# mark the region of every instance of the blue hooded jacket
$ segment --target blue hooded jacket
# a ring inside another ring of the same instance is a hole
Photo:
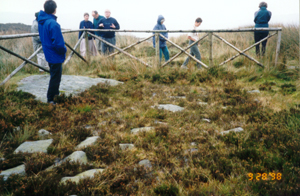
[[[153,29],[154,30],[166,30],[166,28],[164,24],[161,24],[161,20],[165,18],[161,15],[159,15],[158,18],[157,23]],[[166,40],[161,37],[159,37],[160,41],[159,42],[159,47],[162,48],[168,45],[166,45]],[[168,33],[159,33],[161,34],[165,37],[168,38]],[[153,37],[153,46],[155,49],[155,37]]]
[[[48,14],[44,11],[40,11],[38,18],[38,22],[39,24],[38,26],[40,38],[45,56],[46,59],[48,63],[54,64],[63,63],[65,59],[67,48],[66,50],[64,39],[62,35],[60,26],[56,21],[57,17],[56,16],[52,14]]]
[[[254,16],[255,28],[267,28],[269,27],[268,22],[270,21],[272,13],[265,8],[267,7],[261,7],[259,11],[255,12]]]

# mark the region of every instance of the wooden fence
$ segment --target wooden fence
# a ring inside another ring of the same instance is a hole
[[[71,50],[71,52],[64,63],[65,66],[69,62],[73,55],[75,54],[80,58],[88,65],[90,57],[90,53],[87,46],[86,58],[82,57],[76,50],[83,38],[85,34],[87,34],[95,38],[116,49],[118,51],[107,56],[110,57],[121,53],[135,60],[148,67],[153,67],[153,66],[130,54],[125,51],[153,37],[155,37],[156,46],[159,46],[159,38],[161,37],[180,50],[180,52],[173,56],[168,61],[163,64],[161,64],[159,57],[159,47],[156,47],[155,52],[156,50],[155,61],[155,66],[160,67],[164,67],[179,56],[184,53],[185,54],[198,63],[200,63],[203,67],[208,68],[213,66],[213,36],[219,39],[232,48],[238,52],[236,55],[222,62],[219,66],[223,65],[231,61],[241,55],[246,57],[255,62],[258,66],[264,67],[263,64],[258,61],[254,58],[244,53],[264,41],[277,34],[277,42],[275,60],[276,66],[278,62],[278,57],[280,49],[281,37],[282,28],[248,28],[250,29],[220,30],[114,30],[92,29],[85,29],[62,31],[63,34],[83,31],[82,35],[78,41],[73,48],[67,43],[64,44]],[[139,33],[151,33],[152,35],[126,47],[122,49],[102,39],[102,38],[90,33],[89,31],[107,31]],[[276,32],[271,34],[267,37],[262,40],[243,50],[239,49],[215,33],[224,33],[247,32],[253,32],[255,31],[267,31]],[[182,48],[173,42],[159,33],[188,33],[192,32],[203,33],[207,33],[198,40],[192,44],[185,48]],[[206,38],[207,36],[210,42],[209,47],[209,66],[205,64],[186,51],[193,46]],[[42,67],[36,63],[30,60],[43,48],[41,47],[36,51],[28,58],[23,57],[7,49],[0,45],[0,49],[5,51],[25,61],[9,75],[0,85],[0,86],[4,84],[28,63],[29,63],[49,73],[49,70]],[[39,36],[39,33],[26,33],[28,34],[5,35],[0,35],[0,41],[2,40],[29,37]],[[85,36],[86,47],[88,44],[88,36]]]

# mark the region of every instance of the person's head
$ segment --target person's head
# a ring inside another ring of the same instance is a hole
[[[57,6],[55,1],[51,0],[47,0],[44,4],[44,11],[48,14],[55,14],[56,12],[56,10]]]
[[[202,21],[202,20],[199,16],[195,21],[195,26],[198,27],[201,25]]]
[[[164,17],[160,22],[161,22],[162,25],[165,21]]]
[[[37,21],[38,19],[39,12],[36,12],[35,15]]]
[[[262,2],[259,4],[259,8],[265,7],[266,9],[267,7],[268,6],[266,2]]]
[[[84,20],[87,21],[89,20],[89,14],[88,13],[84,13]]]
[[[95,9],[93,12],[92,10],[92,15],[95,19],[98,18],[99,15],[97,11]]]
[[[108,9],[106,9],[104,15],[105,13],[105,17],[108,18],[110,17],[111,13],[112,12]]]

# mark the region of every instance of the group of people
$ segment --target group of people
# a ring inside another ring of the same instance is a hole
[[[43,49],[37,55],[38,64],[47,68],[49,65],[50,71],[50,78],[47,96],[47,102],[55,105],[54,101],[54,97],[59,94],[59,89],[62,73],[62,64],[65,60],[67,50],[65,44],[60,25],[56,21],[57,17],[55,16],[57,5],[55,1],[51,0],[47,0],[44,4],[44,11],[41,11],[35,14],[36,19],[34,21],[31,29],[32,33],[39,33],[39,37],[33,37],[33,45],[35,52],[41,45]],[[80,22],[80,29],[120,29],[120,26],[116,19],[110,17],[111,13],[110,10],[105,10],[105,16],[99,15],[97,11],[93,11],[92,15],[94,19],[93,22],[89,21],[89,13],[84,13],[84,20]],[[254,15],[255,28],[267,28],[269,27],[268,23],[271,18],[272,13],[267,10],[267,3],[261,2],[259,5],[259,10]],[[98,53],[106,55],[113,52],[114,48],[96,39],[96,45],[94,42],[94,37],[88,34],[87,33],[89,50],[94,56]],[[115,31],[90,31],[90,33],[111,44],[116,45]],[[165,62],[169,60],[169,52],[164,38],[160,37],[159,40],[159,46],[155,46],[155,40],[153,37],[153,47],[160,47],[160,60],[163,54],[165,58]],[[164,24],[165,18],[159,14],[157,22],[153,30],[166,30],[166,26]],[[256,43],[268,36],[269,32],[267,31],[255,31],[254,36]],[[190,54],[194,56],[199,60],[201,60],[201,55],[197,44],[194,44],[190,49]],[[187,40],[188,39],[190,45],[199,40],[198,34],[196,31],[188,34]],[[256,53],[258,56],[265,54],[267,40],[262,42],[262,48],[261,52],[258,44],[256,47]],[[86,56],[86,49],[85,40],[82,39],[80,47],[81,55]],[[196,18],[192,29],[196,30],[202,24],[202,18]],[[190,58],[188,57],[181,66],[181,68],[186,69]],[[161,33],[164,37],[168,38],[168,33]],[[201,68],[201,64],[197,63],[197,68]],[[79,40],[82,35],[82,30],[79,34]]]
[[[97,10],[92,11],[92,15],[94,19],[93,22],[89,21],[89,15],[88,13],[84,13],[84,20],[80,22],[80,24],[79,28],[82,29],[113,29],[117,30],[121,28],[118,22],[115,18],[111,17],[110,18],[111,12],[109,9],[105,10],[105,17],[98,14]],[[96,43],[95,45],[94,40],[93,42],[94,38],[90,35],[86,35],[84,36],[88,36],[88,47],[91,54],[91,55],[96,56],[98,50],[99,54],[101,54],[106,55],[111,53],[114,52],[114,48],[99,40],[100,39],[95,39]],[[93,34],[96,36],[113,45],[117,45],[116,44],[115,32],[111,32],[89,31],[89,33]],[[86,50],[85,41],[83,38],[80,44],[80,51],[82,55],[82,56],[86,56]],[[81,30],[79,33],[79,40],[81,37],[83,32]]]

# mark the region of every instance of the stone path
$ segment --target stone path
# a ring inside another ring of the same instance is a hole
[[[111,79],[97,78],[93,78],[82,76],[67,75],[63,75],[61,81],[60,88],[59,90],[67,95],[73,94],[74,95],[78,94],[89,88],[94,85],[96,85],[99,83],[106,83],[112,86],[118,85],[124,83]],[[43,102],[47,102],[47,100],[46,96],[48,88],[50,77],[50,75],[32,75],[21,80],[18,84],[19,85],[17,89],[18,90],[22,90],[22,91],[30,93],[36,96],[36,99],[41,101]]]

